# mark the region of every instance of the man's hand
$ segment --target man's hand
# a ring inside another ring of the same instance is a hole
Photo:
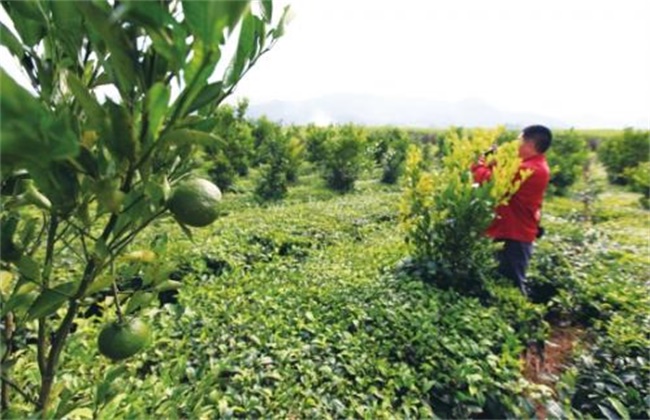
[[[490,146],[490,148],[485,152],[484,152],[482,156],[487,156],[493,153],[497,150],[498,146],[496,143],[495,143]]]

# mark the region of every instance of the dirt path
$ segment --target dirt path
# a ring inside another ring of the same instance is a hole
[[[524,360],[524,376],[530,381],[539,384],[547,385],[555,391],[555,384],[566,367],[571,358],[576,344],[581,341],[585,333],[583,328],[572,326],[567,327],[553,326],[549,339],[547,340],[543,350],[543,355],[540,355],[535,346],[531,345],[522,357]],[[544,406],[540,404],[537,408],[536,413],[538,419],[546,419],[546,410]]]

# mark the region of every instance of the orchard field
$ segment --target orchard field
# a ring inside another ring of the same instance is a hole
[[[608,185],[604,168],[591,154],[591,171],[583,171],[564,196],[548,196],[544,216],[545,235],[537,243],[530,274],[535,286],[534,303],[527,302],[512,285],[494,281],[484,295],[468,296],[461,290],[437,287],[409,267],[409,250],[400,221],[400,203],[404,198],[404,185],[381,183],[382,168],[371,165],[359,175],[352,189],[344,193],[333,191],[314,164],[303,160],[283,199],[263,202],[254,194],[264,172],[254,168],[247,176],[237,178],[219,205],[220,218],[207,228],[193,230],[190,240],[170,216],[155,223],[130,247],[132,251],[152,249],[166,241],[166,252],[149,262],[133,262],[122,267],[119,285],[125,295],[140,295],[126,312],[138,310],[152,329],[152,345],[127,361],[114,363],[98,353],[96,341],[101,327],[116,318],[111,297],[85,302],[61,361],[52,416],[73,418],[146,417],[187,418],[242,417],[352,417],[379,418],[440,416],[445,418],[558,416],[639,418],[648,416],[648,251],[649,213],[639,202],[641,195],[622,186]],[[10,368],[15,381],[29,394],[39,372],[35,363],[19,362]],[[141,280],[160,274],[183,283],[176,294],[157,294]],[[35,336],[15,333],[16,352],[34,352]],[[27,415],[28,407],[17,393],[12,393],[13,410],[8,416]],[[78,276],[81,269],[68,254],[68,277]],[[540,362],[539,351],[554,355]]]
[[[552,174],[543,211],[544,236],[537,241],[530,271],[530,298],[496,274],[494,256],[497,245],[483,235],[498,205],[506,202],[519,186],[518,128],[431,128],[292,125],[246,116],[248,103],[223,104],[243,76],[283,36],[287,10],[274,10],[272,2],[100,1],[87,2],[1,2],[13,26],[2,25],[2,45],[17,59],[31,86],[24,86],[1,68],[0,183],[1,418],[437,418],[650,418],[650,211],[650,132],[636,129],[592,131],[554,128],[554,142],[547,155]],[[493,144],[494,173],[491,181],[476,185],[468,168]],[[231,57],[221,56],[225,44],[233,45]]]

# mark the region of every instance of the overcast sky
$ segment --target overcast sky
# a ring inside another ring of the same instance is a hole
[[[305,99],[333,93],[367,93],[390,96],[421,97],[454,101],[473,97],[508,111],[530,112],[572,121],[606,121],[648,126],[650,114],[650,0],[549,0],[543,1],[507,0],[294,0],[280,3],[291,4],[294,16],[285,36],[246,76],[236,92],[236,97],[245,96],[255,103],[277,99],[292,100]]]
[[[532,113],[560,119],[576,126],[621,126],[632,125],[648,128],[650,115],[650,0],[452,0],[283,0],[274,2],[277,15],[283,5],[291,4],[293,18],[284,36],[269,54],[265,55],[244,78],[231,101],[247,96],[253,105],[273,100],[302,100],[337,93],[357,93],[396,97],[416,97],[447,101],[478,99],[505,111]],[[2,47],[0,55],[3,67],[8,68],[11,58]],[[6,22],[4,10],[0,18]]]

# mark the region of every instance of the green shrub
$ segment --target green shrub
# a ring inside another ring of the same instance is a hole
[[[299,136],[297,129],[290,129],[286,135],[288,137],[286,155],[287,162],[286,163],[286,175],[289,183],[297,183],[299,170],[305,156],[305,146],[303,141]]]
[[[319,127],[313,124],[311,124],[306,127],[304,135],[306,147],[306,156],[308,161],[314,163],[322,161],[326,151],[326,145],[331,137],[333,137],[336,131],[332,126],[328,127]]]
[[[256,197],[262,201],[277,200],[284,198],[288,191],[288,182],[286,172],[285,163],[282,159],[272,160],[271,163],[262,165],[261,170],[261,175],[258,181],[255,191]]]
[[[381,182],[388,184],[395,184],[404,171],[404,166],[406,158],[406,154],[410,141],[408,135],[402,130],[395,128],[382,132],[383,136],[377,139],[378,143],[374,143],[375,153],[375,161],[382,166],[382,171]],[[377,153],[381,150],[381,154]]]
[[[228,190],[233,183],[237,176],[247,176],[254,151],[254,139],[251,126],[245,119],[245,114],[248,104],[247,100],[242,100],[237,104],[236,108],[226,105],[216,111],[214,117],[204,123],[213,125],[212,132],[217,138],[218,142],[209,144],[204,147],[208,162],[208,172],[214,182],[223,190]]]
[[[269,120],[266,116],[262,116],[253,122],[252,134],[254,139],[254,143],[255,155],[253,159],[253,165],[258,166],[270,160],[270,154],[275,153],[270,150],[276,148],[276,143],[279,138],[283,136],[282,129],[280,125]]]
[[[551,170],[551,176],[548,193],[559,195],[565,195],[568,188],[574,184],[579,178],[585,165],[588,163],[589,153],[586,141],[579,133],[572,129],[567,131],[560,131],[555,133],[551,147],[546,154],[548,163]]]
[[[598,156],[600,160],[606,168],[609,181],[616,184],[628,184],[630,180],[625,174],[626,168],[633,168],[642,163],[650,160],[650,132],[628,128],[624,130],[621,135],[607,139],[601,143],[598,149]]]
[[[639,201],[643,208],[650,209],[650,162],[643,162],[632,168],[626,168],[624,171],[624,175],[629,181],[630,189],[635,192],[641,193],[642,195],[639,200]]]
[[[233,166],[232,162],[222,152],[218,152],[211,155],[209,166],[207,172],[212,181],[223,191],[229,191],[237,178],[237,172]]]
[[[296,160],[296,147],[295,138],[290,138],[284,134],[278,131],[274,136],[267,139],[264,144],[265,151],[263,163],[261,167],[261,175],[258,180],[255,192],[256,197],[262,201],[271,200],[278,200],[284,198],[288,191],[288,186],[291,178],[295,180],[297,169],[295,165],[300,160]]]
[[[334,190],[344,192],[352,190],[363,169],[367,166],[366,145],[367,147],[367,134],[363,128],[349,124],[343,126],[331,129],[335,131],[334,135],[328,139],[324,146],[324,151],[323,160],[321,161],[323,178],[326,180],[328,187]]]
[[[453,129],[445,135],[445,153],[440,167],[430,172],[423,169],[421,151],[415,146],[411,146],[407,157],[405,190],[402,200],[401,212],[407,242],[410,246],[415,265],[424,277],[443,287],[452,286],[469,293],[481,291],[486,276],[495,265],[494,258],[495,244],[483,234],[494,217],[494,210],[497,205],[505,202],[519,188],[520,182],[512,182],[519,170],[520,160],[517,155],[517,142],[502,145],[492,157],[495,163],[491,180],[480,185],[475,183],[470,168],[481,153],[494,143],[501,130],[475,130],[471,134]]]

